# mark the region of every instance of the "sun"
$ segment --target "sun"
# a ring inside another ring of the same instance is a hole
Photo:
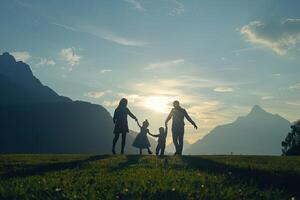
[[[165,113],[169,112],[170,106],[171,101],[172,103],[173,98],[166,96],[150,96],[146,98],[144,105],[147,108],[156,111],[156,112]]]

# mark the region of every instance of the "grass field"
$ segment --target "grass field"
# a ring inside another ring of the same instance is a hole
[[[0,155],[0,199],[121,199],[273,199],[300,199],[300,157],[278,157],[256,156],[188,156],[178,157],[172,156],[168,157],[142,156],[133,155],[125,156],[118,156],[68,155]]]

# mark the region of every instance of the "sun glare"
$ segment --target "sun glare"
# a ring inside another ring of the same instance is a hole
[[[145,107],[152,110],[163,113],[167,113],[169,111],[171,103],[173,99],[173,98],[166,96],[151,96],[147,98],[145,102]]]

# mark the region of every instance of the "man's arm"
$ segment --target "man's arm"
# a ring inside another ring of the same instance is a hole
[[[196,130],[198,128],[196,124],[191,118],[188,114],[186,110],[184,110],[184,115],[185,117],[194,127]]]
[[[165,124],[167,124],[172,117],[173,115],[173,108],[166,119]]]

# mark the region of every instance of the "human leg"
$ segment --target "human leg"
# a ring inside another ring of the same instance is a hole
[[[179,146],[179,155],[182,155],[183,145],[183,138],[184,134],[180,134],[178,138]]]
[[[173,143],[175,147],[175,155],[178,154],[179,150],[178,137],[178,135],[176,131],[172,131],[172,135]]]
[[[164,144],[162,145],[161,146],[161,150],[160,155],[163,156],[165,151],[165,144]]]
[[[126,142],[126,133],[122,133],[122,139],[121,150],[121,154],[124,154],[124,150]]]
[[[150,148],[148,147],[147,146],[148,154],[152,154],[152,152]]]
[[[156,148],[156,155],[160,154],[159,153],[160,148],[160,144],[158,144]]]
[[[116,144],[119,138],[120,133],[119,135],[119,133],[115,133],[115,135],[113,139],[112,153],[115,154],[116,154],[115,149]]]

